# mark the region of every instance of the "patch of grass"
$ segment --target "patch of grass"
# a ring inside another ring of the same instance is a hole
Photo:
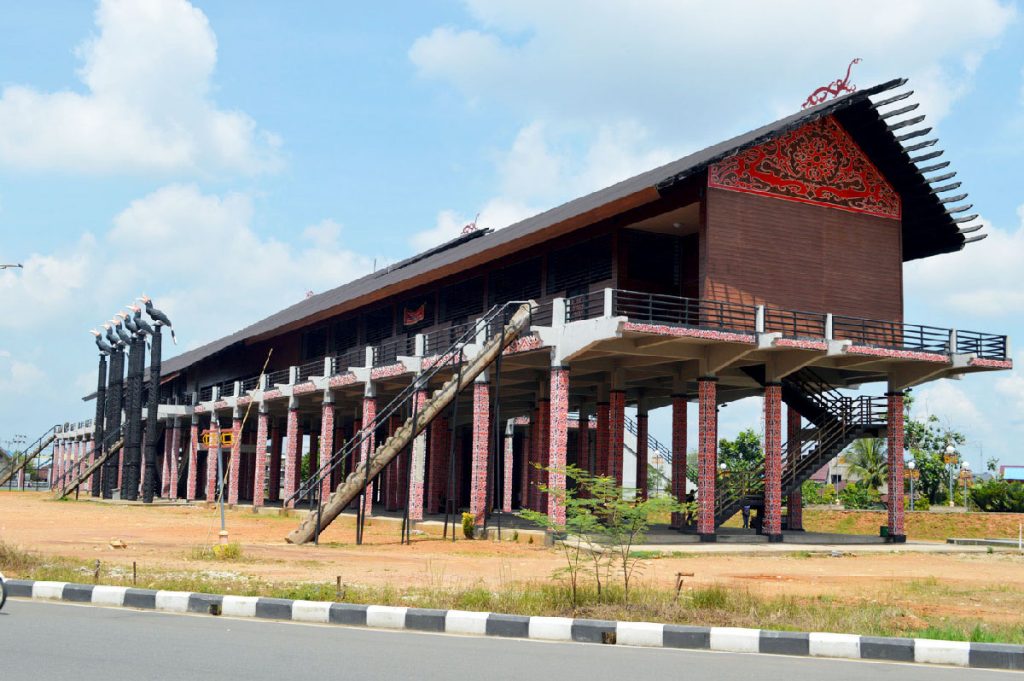
[[[652,560],[666,557],[666,554],[660,551],[652,550],[634,550],[629,552],[629,557],[642,560]]]
[[[693,607],[698,609],[717,610],[724,610],[729,603],[731,592],[723,587],[715,585],[714,586],[696,589],[690,592],[690,600]]]
[[[233,562],[240,562],[245,560],[245,556],[240,544],[236,542],[225,544],[218,544],[211,546],[194,546],[188,556],[192,560],[216,561]]]

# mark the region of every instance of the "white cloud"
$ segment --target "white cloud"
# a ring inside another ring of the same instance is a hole
[[[304,229],[305,244],[299,245],[261,236],[252,229],[253,205],[249,195],[234,192],[223,196],[204,194],[194,185],[173,183],[135,201],[113,218],[113,227],[99,239],[86,234],[72,251],[30,257],[23,269],[0,272],[0,323],[14,330],[31,329],[41,336],[66,333],[77,327],[83,333],[144,291],[173,319],[180,340],[187,346],[196,346],[301,300],[307,290],[324,291],[371,270],[371,260],[339,246],[340,225],[328,219]]]
[[[1011,373],[999,377],[995,382],[995,391],[1000,397],[1004,398],[1009,407],[1006,413],[1017,415],[1017,421],[1023,422],[1024,416],[1024,377],[1021,373],[1020,367],[1024,367],[1024,354],[1018,354],[1015,360],[1015,369]]]
[[[5,350],[0,350],[0,392],[19,395],[27,394],[39,389],[45,383],[45,373],[37,366],[31,362],[21,361],[13,357],[12,352]]]
[[[1014,231],[1004,230],[987,223],[979,234],[988,234],[987,238],[982,241],[967,245],[963,251],[912,261],[905,266],[905,279],[908,299],[943,310],[946,316],[949,310],[974,318],[993,319],[1013,317],[1024,311],[1024,291],[1022,285],[1021,264],[1024,260],[1024,204],[1017,209],[1020,223]]]
[[[667,162],[677,155],[663,148],[654,147],[646,130],[634,121],[598,126],[591,135],[584,134],[581,147],[578,131],[540,121],[535,121],[520,129],[508,152],[496,159],[499,193],[484,204],[477,222],[478,226],[496,229],[505,227],[567,200],[608,186],[643,171]],[[424,249],[455,237],[474,218],[449,209],[440,212],[434,227],[414,235],[410,242],[415,249]]]
[[[841,4],[791,0],[773,3],[753,3],[730,0],[711,4],[690,0],[651,0],[626,4],[608,1],[466,0],[472,27],[441,27],[415,41],[409,55],[422,76],[448,83],[473,102],[494,102],[532,117],[597,121],[629,117],[642,110],[644,124],[658,131],[684,127],[683,138],[714,136],[750,120],[751,102],[775,103],[792,112],[813,88],[840,76],[851,57],[863,57],[853,82],[867,85],[899,75],[921,78],[917,94],[934,108],[933,117],[942,116],[952,100],[966,92],[966,82],[984,52],[991,48],[1015,15],[1014,6],[990,0],[966,4],[953,1],[909,0],[900,3],[878,0]]]
[[[253,120],[243,112],[220,109],[210,98],[211,78],[217,59],[217,40],[204,14],[184,0],[101,0],[94,17],[99,34],[81,44],[75,52],[83,62],[78,74],[86,92],[67,90],[44,92],[22,85],[7,86],[0,94],[0,165],[29,170],[58,170],[89,173],[160,172],[212,172],[224,170],[249,174],[277,167],[279,139],[257,127]]]
[[[988,429],[988,420],[964,390],[951,380],[939,380],[914,391],[914,405],[915,415],[923,419],[935,415],[940,422],[957,429],[968,429],[975,432]]]

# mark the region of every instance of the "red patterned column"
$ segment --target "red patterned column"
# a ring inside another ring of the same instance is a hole
[[[161,478],[160,497],[168,498],[170,487],[170,471],[171,445],[171,433],[170,429],[165,427],[164,432],[164,447],[163,458],[161,468]]]
[[[253,500],[254,509],[263,506],[266,493],[267,442],[268,436],[269,414],[265,405],[261,403],[258,415],[255,449]]]
[[[530,417],[529,434],[529,438],[531,445],[528,451],[526,460],[527,494],[525,506],[531,510],[538,510],[537,500],[539,495],[537,488],[538,475],[535,466],[539,461],[539,437],[537,428],[539,421],[539,409],[535,407]]]
[[[198,474],[199,423],[197,417],[193,416],[191,422],[188,467],[188,477],[186,485],[186,497],[187,501],[195,501],[197,496]]]
[[[569,367],[552,367],[550,379],[549,444],[549,465],[551,470],[548,474],[548,487],[562,493],[566,488],[566,478],[564,470],[567,462],[569,395]],[[548,494],[547,513],[550,519],[557,524],[565,524],[567,510],[556,494]]]
[[[24,491],[25,487],[26,475],[26,467],[24,466],[19,469],[18,476],[18,480],[17,484],[20,491]]]
[[[786,463],[785,468],[793,471],[799,459],[801,447],[801,417],[798,411],[791,407],[787,407],[787,440]],[[787,500],[787,531],[803,531],[802,516],[802,493],[798,486],[789,492]]]
[[[373,428],[376,415],[376,397],[364,396],[362,407],[362,422],[361,427],[368,430],[365,439],[361,442],[359,464],[365,467],[367,459],[375,449],[375,433]],[[372,515],[373,497],[373,484],[366,486],[365,495],[364,512],[367,516]]]
[[[424,502],[426,470],[427,433],[425,429],[413,441],[408,493],[409,497],[409,521],[421,521],[424,516]],[[427,398],[427,392],[419,389],[415,394],[415,410],[418,415],[422,414]]]
[[[287,418],[286,433],[287,443],[284,455],[284,484],[283,495],[286,500],[297,488],[298,471],[296,469],[296,463],[301,455],[301,448],[300,444],[302,433],[299,423],[297,402],[293,402],[289,407]],[[294,498],[286,503],[287,508],[294,507]]]
[[[448,422],[447,417],[439,417],[433,421],[429,428],[429,472],[426,498],[427,513],[437,513],[442,509],[443,497],[447,488],[448,468]]]
[[[636,475],[636,490],[637,498],[642,499],[648,499],[648,413],[638,411],[636,420],[637,426]]]
[[[217,489],[218,462],[220,457],[221,449],[220,445],[221,431],[218,417],[215,413],[211,415],[211,432],[210,439],[211,443],[208,449],[207,465],[206,498],[206,502],[216,501]]]
[[[241,470],[242,421],[240,412],[237,409],[233,415],[232,426],[232,437],[231,458],[229,466],[230,471],[229,478],[228,503],[234,505],[239,504],[239,493]]]
[[[67,480],[68,484],[76,478],[80,471],[82,449],[82,445],[81,441],[76,439],[74,442],[70,470]]]
[[[886,393],[888,400],[887,422],[888,426],[888,477],[887,481],[888,495],[888,526],[889,542],[902,543],[906,541],[904,522],[904,394],[900,391]]]
[[[764,441],[765,463],[764,488],[764,513],[762,533],[767,535],[769,542],[781,542],[783,538],[781,524],[782,491],[781,487],[782,473],[781,406],[781,383],[766,383],[763,400],[765,437]]]
[[[508,420],[505,433],[503,440],[503,492],[502,511],[508,513],[512,512],[513,494],[514,449],[514,431],[513,420]]]
[[[549,398],[540,398],[538,402],[538,422],[536,458],[541,467],[537,472],[536,484],[538,489],[537,498],[537,510],[542,513],[546,513],[548,509],[548,495],[539,489],[549,484],[549,475],[546,469],[550,464],[550,404]]]
[[[325,397],[322,405],[320,443],[320,458],[321,466],[326,466],[331,462],[335,451],[334,440],[335,427],[334,422],[334,407],[333,396],[328,393]],[[322,482],[320,494],[321,503],[325,502],[333,491],[331,483],[333,475],[326,473]]]
[[[523,439],[520,472],[520,504],[521,508],[530,508],[530,497],[531,491],[530,480],[531,446],[534,430],[532,417],[528,422]]]
[[[687,484],[687,420],[688,396],[675,394],[672,397],[672,456],[671,471],[672,495],[679,502],[685,501]],[[678,529],[682,528],[684,524],[683,513],[672,513],[671,526]]]
[[[283,440],[279,418],[274,417],[271,424],[270,445],[270,461],[268,487],[268,499],[273,502],[280,501],[282,460],[283,450]]]
[[[715,488],[717,469],[717,408],[716,397],[717,379],[713,377],[700,377],[698,381],[699,421],[698,437],[699,441],[698,460],[698,517],[697,528],[702,542],[712,542],[716,540],[715,507]]]
[[[614,477],[617,485],[621,486],[623,482],[624,432],[625,424],[625,392],[620,390],[612,390],[610,394],[610,400],[609,433],[608,437],[609,445],[609,475]]]
[[[598,402],[596,409],[597,422],[596,425],[596,469],[595,474],[599,476],[610,476],[609,459],[610,444],[609,440],[610,430],[610,405],[607,403]]]
[[[168,499],[173,500],[177,499],[178,491],[179,469],[179,457],[181,449],[181,418],[174,418],[172,428],[168,434],[171,440],[171,446],[168,472],[169,478]]]
[[[117,489],[122,490],[123,476],[125,456],[124,449],[122,446],[122,450],[118,453],[118,466]]]
[[[576,465],[580,468],[592,474],[593,472],[590,459],[589,434],[589,428],[590,424],[589,417],[582,408],[580,409],[578,426],[577,431],[577,460]]]
[[[485,521],[488,480],[488,459],[490,436],[490,398],[489,383],[478,380],[474,382],[473,403],[473,427],[472,434],[470,512],[474,515],[474,527],[482,528]]]

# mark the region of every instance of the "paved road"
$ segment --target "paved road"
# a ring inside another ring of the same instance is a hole
[[[217,679],[272,680],[292,679],[397,679],[458,681],[464,679],[531,681],[537,679],[712,679],[719,681],[826,679],[833,681],[862,681],[869,674],[882,679],[936,681],[981,681],[1006,677],[1005,673],[833,660],[672,650],[604,647],[591,644],[568,644],[424,634],[181,615],[11,600],[0,614],[0,679],[7,681],[63,679],[82,681]]]

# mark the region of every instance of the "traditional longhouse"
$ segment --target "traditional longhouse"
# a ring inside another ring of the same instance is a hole
[[[367,511],[407,509],[410,519],[467,508],[483,526],[492,510],[526,508],[563,513],[538,485],[565,486],[565,478],[530,465],[557,467],[570,463],[623,480],[623,443],[629,429],[636,438],[636,485],[646,493],[650,409],[672,408],[672,442],[660,454],[671,459],[672,489],[683,497],[688,473],[695,480],[699,513],[689,530],[712,542],[718,526],[747,503],[763,508],[763,531],[773,541],[800,525],[799,485],[859,436],[889,438],[889,538],[903,540],[903,391],[933,379],[1011,368],[1006,336],[905,322],[902,263],[960,250],[982,237],[957,182],[898,79],[831,100],[497,231],[480,230],[289,307],[235,333],[164,362],[161,390],[164,496],[213,499],[219,443],[223,443],[231,503],[293,503],[311,497],[321,504],[317,526],[324,525],[361,494]],[[718,410],[725,402],[763,396],[765,462],[751,498],[731,495],[720,482],[716,459]],[[495,314],[487,311],[509,301],[534,301],[525,320],[518,302]],[[687,442],[688,420],[697,421],[698,442]],[[696,470],[686,470],[686,451],[697,449]],[[637,407],[637,421],[626,420],[626,405]]]

